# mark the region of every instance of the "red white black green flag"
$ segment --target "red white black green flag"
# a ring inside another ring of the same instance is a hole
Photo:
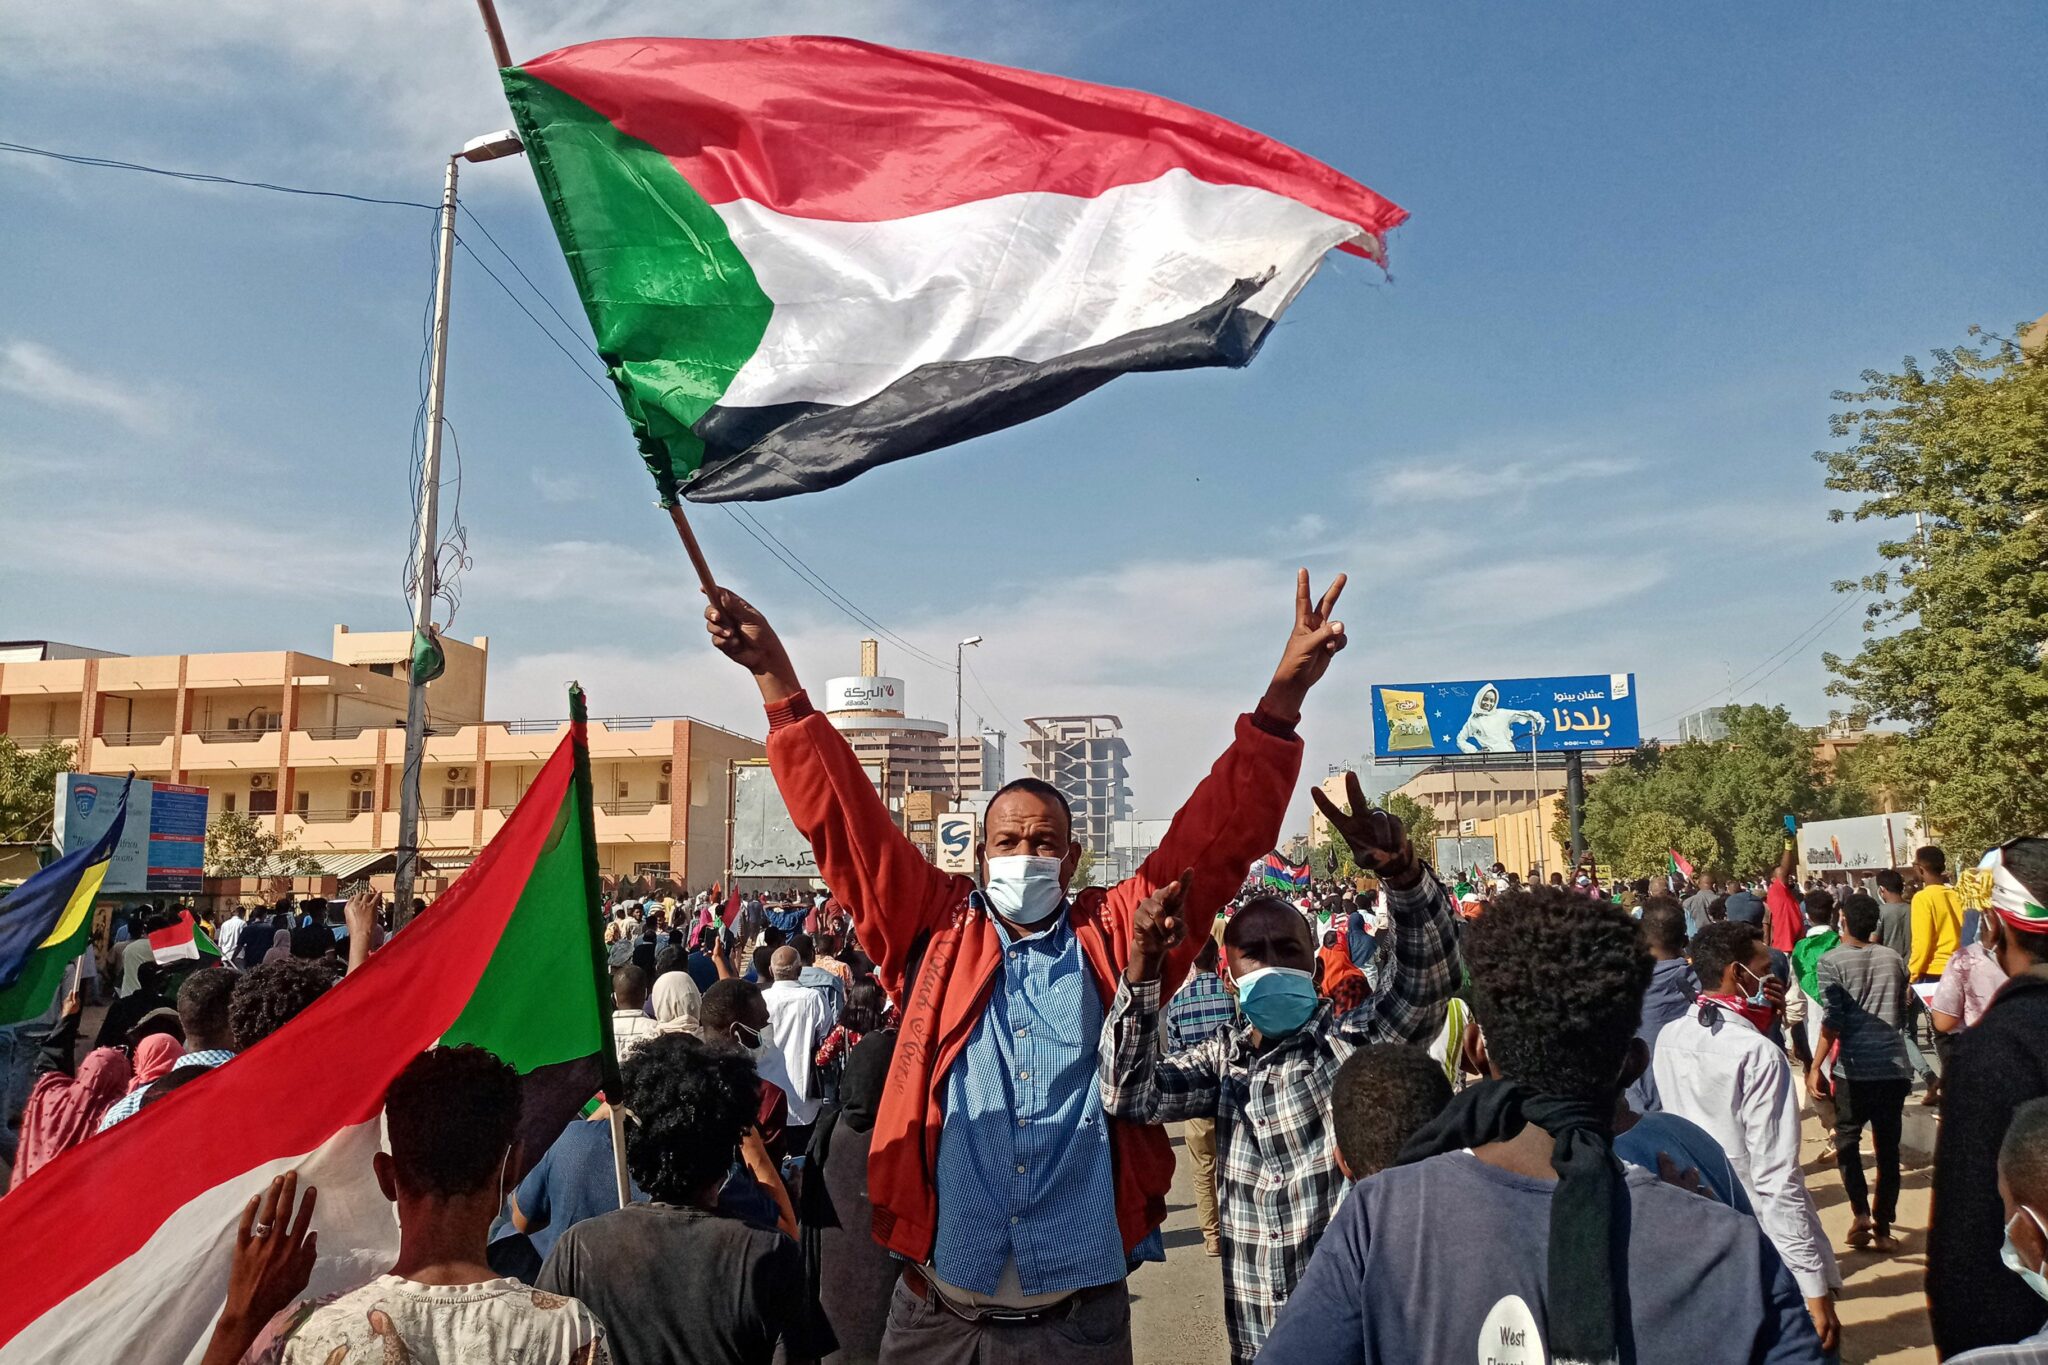
[[[502,73],[511,103],[576,285],[663,501],[761,500],[838,485],[872,467],[1015,424],[1058,408],[1126,371],[1248,364],[1275,321],[1332,248],[1384,261],[1384,236],[1406,212],[1325,164],[1246,128],[1155,96],[955,58],[818,36],[740,40],[618,39],[565,48]]]

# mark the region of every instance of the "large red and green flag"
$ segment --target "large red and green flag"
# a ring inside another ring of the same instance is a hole
[[[0,901],[0,1027],[39,1018],[51,1009],[69,966],[89,948],[92,909],[124,832],[132,777],[124,783],[111,825],[91,844],[64,854],[30,877]]]
[[[197,1361],[222,1305],[240,1209],[275,1176],[292,1169],[318,1189],[318,1259],[309,1292],[318,1296],[356,1286],[389,1269],[397,1251],[396,1215],[375,1184],[370,1157],[380,1149],[381,1106],[390,1082],[420,1052],[438,1044],[478,1044],[513,1065],[523,1077],[521,1134],[532,1162],[601,1083],[616,1084],[603,975],[591,791],[581,693],[576,692],[571,730],[498,834],[459,881],[365,964],[262,1043],[46,1164],[0,1202],[0,1361]]]
[[[823,36],[737,40],[637,39],[594,42],[559,50],[502,73],[512,108],[601,353],[664,502],[769,499],[838,485],[871,468],[1015,424],[1063,406],[1124,372],[1248,364],[1278,317],[1333,248],[1384,262],[1384,238],[1406,211],[1319,161],[1240,125],[1152,95],[955,58]]]

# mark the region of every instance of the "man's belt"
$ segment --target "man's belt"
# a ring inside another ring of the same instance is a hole
[[[921,1302],[934,1303],[954,1316],[971,1323],[1020,1324],[1065,1319],[1081,1305],[1122,1289],[1122,1281],[1080,1289],[1055,1302],[1029,1309],[1012,1309],[996,1307],[967,1307],[954,1302],[924,1274],[922,1268],[907,1262],[902,1267],[900,1278],[907,1290]]]

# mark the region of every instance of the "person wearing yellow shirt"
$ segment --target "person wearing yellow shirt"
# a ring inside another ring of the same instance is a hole
[[[1952,954],[1959,950],[1963,917],[1962,903],[1954,888],[1947,884],[1944,851],[1930,844],[1915,851],[1915,867],[1923,884],[1912,899],[1910,913],[1911,950],[1908,961],[1909,978],[1913,983],[1938,982]],[[1922,1105],[1939,1105],[1941,1095],[1941,1076],[1930,1072],[1921,1100]],[[1925,1005],[1916,991],[1908,1003],[1912,1017],[1925,1013]],[[1917,1026],[1909,1019],[1909,1030]]]
[[[1961,899],[1946,880],[1944,850],[1931,845],[1918,849],[1915,856],[1915,866],[1924,884],[1911,900],[1911,951],[1909,969],[1913,982],[1938,981],[1952,953],[1959,949],[1963,914]]]

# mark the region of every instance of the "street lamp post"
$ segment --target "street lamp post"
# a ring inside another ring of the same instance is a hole
[[[521,153],[524,147],[514,132],[507,130],[473,139],[448,159],[441,206],[431,340],[431,353],[416,547],[417,570],[413,595],[413,647],[408,662],[408,697],[393,910],[394,929],[409,921],[419,855],[418,834],[426,721],[425,684],[419,675],[419,646],[431,627],[433,601],[437,593],[438,504],[452,260],[456,236],[458,166],[462,161],[483,162]]]
[[[964,648],[981,644],[984,638],[975,634],[956,643],[956,695],[955,720],[953,736],[953,798],[956,803],[962,800],[960,746],[963,719],[962,710],[962,673],[964,665]]]

